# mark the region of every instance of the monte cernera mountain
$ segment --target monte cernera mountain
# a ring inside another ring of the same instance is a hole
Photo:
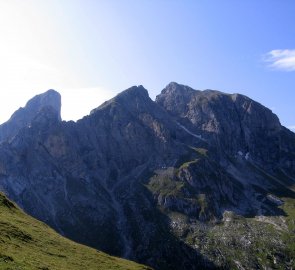
[[[61,120],[61,97],[56,91],[50,90],[31,99],[24,108],[17,110],[8,121],[0,126],[0,189],[29,214],[47,224],[65,237],[116,256],[132,260],[160,270],[229,269],[295,269],[295,134],[281,125],[277,116],[269,109],[244,95],[223,93],[211,90],[200,91],[172,82],[165,87],[153,102],[149,97],[148,92],[143,86],[133,86],[96,108],[88,115],[76,122]]]

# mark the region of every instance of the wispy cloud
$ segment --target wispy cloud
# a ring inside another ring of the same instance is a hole
[[[273,50],[269,52],[263,57],[265,62],[268,63],[269,67],[280,70],[287,71],[295,71],[295,49],[276,49],[278,50]]]
[[[295,125],[293,125],[291,126],[286,127],[291,130],[295,131]]]

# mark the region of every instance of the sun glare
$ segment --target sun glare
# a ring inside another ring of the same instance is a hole
[[[42,12],[46,7],[43,1],[38,2],[34,1],[0,1],[0,26],[1,40],[6,42],[0,42],[0,72],[1,76],[0,85],[0,123],[8,120],[12,113],[21,106],[24,106],[26,101],[34,96],[51,88],[61,92],[63,105],[62,112],[62,118],[66,120],[76,120],[89,113],[89,111],[108,98],[112,96],[111,92],[104,90],[100,87],[85,88],[85,87],[80,88],[79,78],[73,74],[68,66],[69,62],[65,55],[67,50],[61,42],[62,38],[59,29],[54,20],[50,18],[43,17],[39,14],[48,14],[51,12]]]

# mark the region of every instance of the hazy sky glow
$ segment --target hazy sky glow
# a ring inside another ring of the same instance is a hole
[[[133,85],[144,84],[153,99],[171,80],[188,85],[196,89],[215,89],[230,93],[237,92],[247,95],[272,109],[280,117],[282,124],[294,128],[295,124],[295,1],[291,0],[278,1],[274,0],[224,0],[192,1],[186,0],[98,0],[0,0],[0,122],[6,121],[18,107],[23,106],[29,98],[52,87],[61,93],[63,99],[62,119],[78,119],[117,93]]]

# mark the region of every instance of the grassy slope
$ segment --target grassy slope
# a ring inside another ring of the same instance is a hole
[[[89,269],[109,270],[114,269],[131,269],[129,270],[150,269],[148,267],[137,264],[133,262],[111,256],[82,245],[73,242],[61,236],[43,223],[27,215],[7,199],[4,195],[0,193],[0,269],[19,270],[27,270],[36,269],[40,270]]]

